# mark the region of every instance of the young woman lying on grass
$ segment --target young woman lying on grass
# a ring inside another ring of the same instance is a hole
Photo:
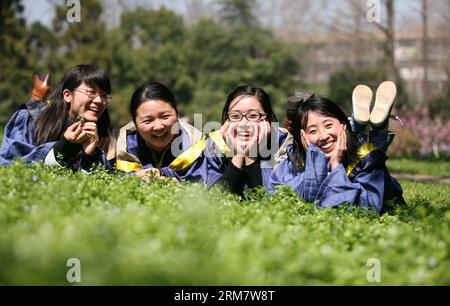
[[[281,152],[286,149],[288,143],[292,140],[286,129],[279,129],[271,124],[277,121],[268,95],[263,89],[253,85],[246,85],[238,87],[229,94],[223,109],[221,130],[210,133],[187,151],[167,169],[166,175],[176,177],[180,180],[186,180],[205,183],[210,187],[216,184],[224,185],[229,191],[243,196],[244,189],[260,186],[268,186],[270,175],[274,166],[279,160],[283,154]]]
[[[110,98],[111,88],[109,79],[103,70],[93,65],[77,65],[64,74],[59,83],[51,92],[47,101],[43,101],[48,88],[48,84],[39,84],[39,80],[35,76],[35,82],[40,87],[33,90],[32,98],[13,115],[6,126],[0,150],[0,165],[7,165],[13,162],[14,158],[20,158],[27,163],[31,163],[41,161],[48,165],[57,165],[67,167],[72,169],[89,171],[94,164],[101,164],[111,169],[111,160],[115,158],[114,150],[110,152],[110,133],[112,129],[107,108]]]
[[[342,110],[333,102],[325,98],[312,96],[299,105],[296,118],[292,123],[292,128],[294,143],[288,150],[288,158],[276,167],[271,177],[271,185],[269,189],[273,191],[275,186],[284,185],[289,185],[296,191],[298,195],[307,201],[316,203],[320,208],[337,206],[344,203],[351,203],[364,206],[382,212],[384,201],[392,199],[402,199],[402,189],[398,182],[390,176],[385,164],[387,158],[384,152],[353,132],[349,120]],[[378,112],[377,122],[385,122],[390,112],[390,106],[383,112]]]
[[[168,167],[180,154],[202,138],[202,133],[192,126],[179,120],[178,112],[175,98],[173,94],[167,87],[160,83],[155,82],[151,82],[140,87],[135,91],[131,99],[130,110],[132,121],[120,129],[117,144],[117,160],[116,165],[117,169],[129,173],[133,172],[147,181],[151,175],[161,176],[161,170]]]

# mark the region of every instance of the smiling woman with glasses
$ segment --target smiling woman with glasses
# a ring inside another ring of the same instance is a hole
[[[110,94],[111,90],[110,81],[103,70],[94,65],[77,65],[66,73],[57,85],[51,92],[47,101],[41,101],[42,97],[33,95],[40,90],[33,90],[32,100],[16,112],[7,124],[0,151],[0,165],[6,165],[11,163],[15,157],[19,157],[27,163],[42,161],[48,165],[56,165],[88,171],[95,164],[102,164],[111,169],[111,164],[109,160],[115,159],[115,150],[109,150],[110,146],[112,127],[107,109],[107,105],[111,98]]]
[[[243,196],[245,189],[260,186],[268,186],[273,166],[283,160],[283,151],[292,140],[287,130],[278,128],[278,123],[272,108],[269,95],[261,88],[254,85],[245,85],[238,87],[229,94],[222,113],[222,126],[220,131],[213,132],[200,141],[173,163],[166,175],[187,180],[206,183],[209,187],[218,184],[232,192]]]

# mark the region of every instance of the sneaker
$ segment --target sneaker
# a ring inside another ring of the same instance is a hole
[[[395,83],[388,81],[381,84],[378,88],[376,93],[376,97],[374,107],[370,115],[370,121],[373,126],[379,126],[384,124],[386,120],[389,120],[390,113],[394,102],[397,95],[397,89]]]
[[[368,124],[370,117],[370,107],[373,95],[372,91],[368,86],[364,85],[357,85],[354,90],[352,95],[353,111],[353,117],[357,124]]]

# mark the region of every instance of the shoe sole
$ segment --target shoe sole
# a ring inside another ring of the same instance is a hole
[[[382,124],[388,118],[393,104],[397,95],[397,88],[395,83],[388,81],[381,83],[376,92],[376,97],[374,107],[370,115],[370,120],[371,124],[376,126]]]
[[[356,122],[364,124],[369,122],[370,116],[370,107],[373,95],[372,90],[368,86],[364,85],[359,85],[355,87],[352,95],[353,111],[353,116]]]

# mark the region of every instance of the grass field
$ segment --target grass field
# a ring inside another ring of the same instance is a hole
[[[148,185],[131,176],[120,179],[100,171],[90,175],[58,169],[46,169],[39,165],[28,167],[18,164],[0,169],[0,284],[68,284],[66,274],[70,268],[66,266],[68,258],[78,258],[81,264],[81,284],[222,285],[413,285],[450,284],[450,188],[444,185],[416,183],[402,181],[408,206],[381,216],[361,209],[349,208],[317,210],[310,204],[303,202],[286,187],[273,197],[260,192],[254,193],[251,201],[243,201],[218,189],[207,190],[198,185],[155,182]],[[381,283],[370,284],[367,279],[368,259],[378,259],[381,264]]]
[[[399,159],[388,159],[387,166],[391,172],[398,172],[412,174],[425,175],[436,176],[446,178],[450,178],[450,159],[435,160],[404,158]]]

